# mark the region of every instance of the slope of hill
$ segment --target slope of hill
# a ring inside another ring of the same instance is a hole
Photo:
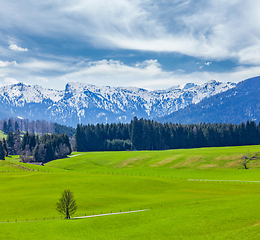
[[[75,125],[78,123],[100,123],[123,122],[129,122],[134,116],[146,118],[155,118],[164,116],[183,108],[191,104],[198,103],[203,99],[237,86],[235,83],[222,83],[214,81],[210,81],[202,85],[188,84],[171,88],[166,90],[156,91],[148,91],[144,89],[132,88],[97,87],[97,86],[80,83],[68,83],[64,91],[58,91],[50,89],[44,89],[38,86],[34,86],[26,85],[21,83],[7,86],[0,88],[0,112],[6,116],[9,111],[10,117],[17,117],[28,118],[32,120],[42,119],[68,125]]]
[[[1,228],[0,239],[10,239],[14,240],[33,239],[41,240],[50,239],[54,240],[67,239],[105,239],[109,240],[134,239],[250,239],[257,239],[260,230],[259,219],[259,214],[256,210],[259,203],[259,163],[255,160],[256,166],[248,169],[238,169],[243,154],[247,153],[251,154],[259,151],[259,146],[245,146],[241,147],[192,149],[186,150],[156,151],[111,152],[81,153],[74,153],[73,158],[54,161],[42,166],[28,165],[36,171],[8,169],[2,164],[8,162],[2,161],[0,179],[4,184],[0,184],[1,200],[0,217]],[[74,194],[78,208],[75,216],[86,216],[88,218],[63,220],[56,210],[55,205],[64,189],[70,189]],[[148,210],[136,213],[132,210]],[[14,156],[7,161],[16,161]]]
[[[218,169],[219,170],[232,169],[237,171],[233,174],[239,174],[238,169],[244,169],[243,161],[245,161],[243,157],[247,154],[248,160],[247,167],[252,170],[260,168],[259,157],[259,145],[254,145],[250,146],[221,147],[215,148],[180,149],[161,151],[139,151],[83,152],[77,152],[73,153],[72,158],[67,158],[55,160],[50,162],[45,165],[51,168],[80,172],[108,172],[121,173],[130,171],[137,174],[165,174],[165,176],[178,175],[178,170],[184,177],[184,173],[192,177],[202,177],[200,170],[211,171]],[[226,177],[230,179],[236,178],[229,173]],[[216,172],[215,175],[210,177],[214,179],[220,177]],[[193,169],[193,173],[186,171]],[[252,174],[252,178],[257,177]]]
[[[197,104],[194,104],[187,107],[186,108],[173,113],[167,116],[160,118],[159,121],[164,122],[169,122],[187,124],[203,122],[208,123],[231,123],[238,124],[242,122],[246,122],[248,120],[260,121],[260,77],[255,77],[243,81],[237,84],[237,86],[225,92],[220,93],[209,98],[203,100]]]

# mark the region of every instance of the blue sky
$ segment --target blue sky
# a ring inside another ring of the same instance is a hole
[[[47,88],[64,89],[66,82],[81,82],[102,86],[141,87],[149,90],[164,89],[189,82],[200,84],[213,79],[224,82],[238,82],[247,78],[260,75],[260,0],[123,0],[0,0],[0,86],[21,82],[32,85],[36,84]]]

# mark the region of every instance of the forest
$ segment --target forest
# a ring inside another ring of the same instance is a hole
[[[0,140],[0,159],[4,160],[6,156],[11,155],[20,155],[21,161],[24,162],[38,162],[45,163],[50,161],[56,159],[67,157],[72,151],[71,147],[70,140],[67,134],[45,134],[41,136],[34,133],[30,133],[26,132],[21,139],[19,128],[14,132],[9,131],[6,139]]]
[[[186,148],[211,147],[249,145],[260,144],[260,123],[257,124],[253,121],[248,121],[240,124],[204,123],[186,125],[169,123],[161,123],[151,120],[139,119],[136,117],[128,124],[124,124],[120,123],[116,124],[77,125],[75,137],[76,151],[106,151],[139,150],[160,150]]]
[[[260,123],[257,124],[253,121],[248,121],[240,124],[204,123],[186,125],[169,123],[162,123],[135,117],[130,123],[126,124],[121,123],[105,124],[90,124],[86,125],[78,124],[76,130],[62,125],[56,125],[57,133],[45,133],[48,129],[53,131],[55,125],[44,121],[35,122],[34,124],[28,124],[28,130],[37,130],[41,129],[42,133],[28,132],[21,134],[21,127],[23,129],[18,121],[2,121],[2,128],[5,133],[7,132],[7,138],[0,141],[0,159],[4,159],[7,155],[20,155],[21,160],[24,162],[36,161],[45,163],[52,160],[65,157],[71,153],[72,149],[78,151],[115,151],[138,150],[161,150],[187,148],[212,147],[252,145],[260,144]],[[63,133],[67,131],[70,135]]]

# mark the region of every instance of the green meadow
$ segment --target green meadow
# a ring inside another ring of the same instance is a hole
[[[3,131],[0,131],[0,139],[1,139],[5,138],[6,140],[7,135],[5,135]]]
[[[41,166],[20,163],[18,156],[7,157],[5,161],[0,161],[0,239],[171,239],[260,239],[260,161],[259,156],[260,146],[244,146],[238,147],[185,149],[162,151],[97,152],[90,152],[84,153],[74,152],[69,158],[56,160]],[[74,194],[78,207],[75,217],[96,215],[108,213],[127,212],[123,214],[102,216],[80,219],[63,220],[55,209],[55,205],[64,189],[70,189]],[[245,155],[247,155],[247,170],[243,165]],[[138,212],[130,212],[141,209],[148,211]]]

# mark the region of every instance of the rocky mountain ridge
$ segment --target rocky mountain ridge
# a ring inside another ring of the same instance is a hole
[[[144,89],[131,87],[126,88],[105,86],[103,87],[81,83],[69,83],[65,86],[65,90],[45,89],[36,85],[31,86],[21,83],[5,86],[0,88],[0,112],[3,117],[16,117],[27,118],[31,120],[42,119],[68,125],[74,126],[78,123],[86,124],[93,123],[129,122],[134,116],[153,119],[165,116],[184,108],[192,104],[197,104],[202,100],[235,87],[236,83],[223,83],[212,80],[201,85],[197,85],[193,83],[188,83],[182,86],[176,86],[165,90],[149,91]]]
[[[166,116],[156,119],[161,122],[169,122],[185,124],[200,123],[228,123],[239,124],[248,120],[258,123],[260,122],[260,76],[248,79],[247,79],[238,83],[235,87],[223,92],[210,97],[201,101],[197,104],[192,104],[183,109],[179,110],[178,112],[174,112]]]

